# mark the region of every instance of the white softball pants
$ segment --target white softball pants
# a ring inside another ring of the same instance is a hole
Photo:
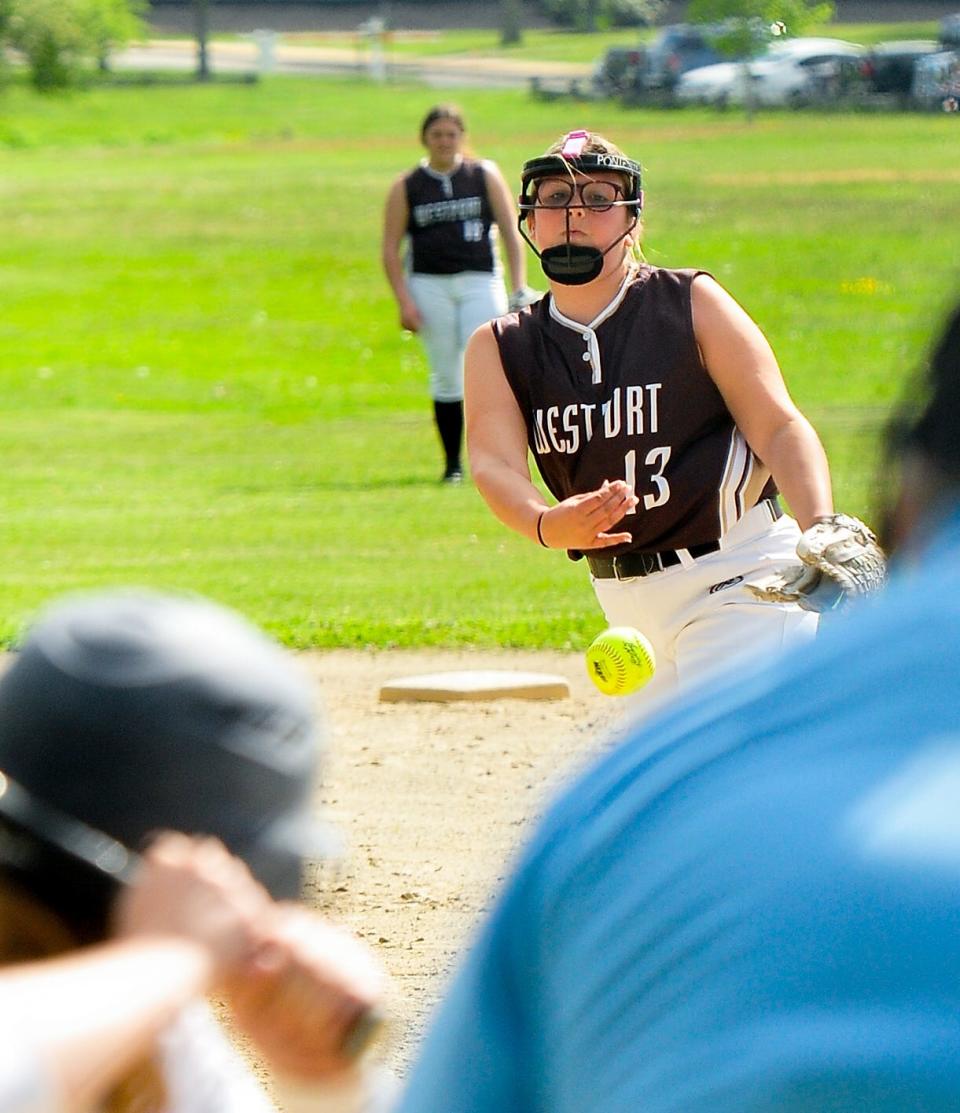
[[[736,669],[738,660],[771,656],[814,637],[820,617],[791,604],[761,602],[743,586],[744,581],[774,573],[786,565],[797,563],[796,546],[801,532],[795,520],[785,515],[774,521],[768,503],[762,502],[752,509],[722,537],[719,551],[694,560],[684,551],[678,551],[682,563],[652,575],[621,580],[591,578],[598,601],[610,626],[628,625],[640,630],[650,640],[656,655],[656,676],[634,697],[629,697],[630,711],[645,710],[672,691],[695,685],[717,669]]]
[[[507,296],[501,272],[462,272],[451,275],[410,274],[407,279],[408,287],[422,319],[420,337],[425,347],[430,368],[430,393],[434,401],[453,402],[463,400],[463,356],[467,341],[476,328],[493,318],[507,313]]]

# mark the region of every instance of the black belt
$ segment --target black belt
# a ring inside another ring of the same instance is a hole
[[[681,563],[681,557],[676,550],[659,552],[629,552],[619,555],[587,554],[587,562],[594,577],[601,579],[626,579],[650,575]],[[696,559],[720,550],[721,546],[718,540],[688,547],[687,551],[692,559]],[[775,498],[764,499],[759,505],[766,505],[773,521],[779,519],[783,512]]]
[[[678,552],[672,550],[661,552],[629,552],[614,556],[587,554],[587,562],[594,577],[601,579],[625,579],[650,575],[681,563],[681,558]],[[696,559],[720,550],[720,541],[712,541],[700,545],[690,546],[687,550],[692,558]]]

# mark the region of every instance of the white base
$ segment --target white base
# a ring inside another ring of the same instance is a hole
[[[570,697],[569,683],[564,677],[557,675],[501,670],[470,670],[430,674],[392,680],[383,685],[380,690],[380,700],[389,702],[408,701],[429,701],[446,702],[460,700],[491,700],[505,698],[530,699],[561,699]]]

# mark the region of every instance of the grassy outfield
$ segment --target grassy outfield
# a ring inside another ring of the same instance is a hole
[[[96,90],[60,100],[9,87],[0,100],[0,330],[3,559],[0,574],[0,637],[8,641],[37,606],[61,591],[98,584],[147,583],[202,591],[243,610],[292,645],[466,644],[579,647],[603,626],[583,568],[511,534],[494,521],[473,488],[443,489],[419,345],[401,333],[377,257],[382,201],[391,179],[415,161],[417,120],[438,94],[421,87],[275,78],[259,85]],[[609,133],[645,161],[648,204],[646,250],[655,264],[709,267],[749,308],[774,342],[793,392],[819,426],[834,463],[838,505],[869,516],[875,430],[956,282],[957,120],[946,116],[769,114],[750,124],[737,114],[639,111],[616,106],[532,102],[521,91],[459,93],[476,147],[515,179],[521,162],[568,128],[586,125]]]

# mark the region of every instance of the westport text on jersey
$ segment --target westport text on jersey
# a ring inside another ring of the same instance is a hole
[[[578,402],[562,407],[554,406],[533,410],[535,451],[542,456],[554,452],[568,454],[576,453],[582,443],[588,442],[599,432],[606,438],[615,438],[624,433],[628,436],[658,433],[658,396],[663,384],[653,383],[640,386],[616,387],[609,399],[601,404]]]

